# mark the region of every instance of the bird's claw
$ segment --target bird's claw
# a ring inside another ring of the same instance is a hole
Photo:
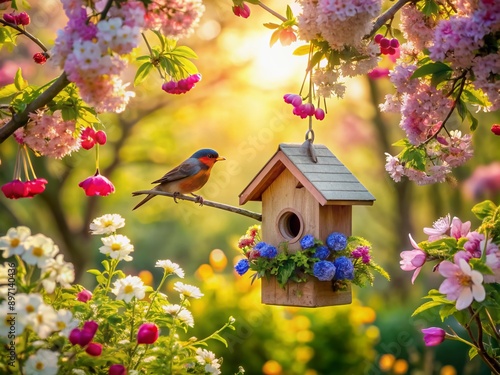
[[[178,192],[174,192],[173,195],[173,199],[175,203],[178,203],[177,198],[179,195],[182,195]]]
[[[204,202],[204,201],[203,197],[199,195],[191,194],[192,195],[196,198],[195,202],[200,204],[200,206],[203,206]]]

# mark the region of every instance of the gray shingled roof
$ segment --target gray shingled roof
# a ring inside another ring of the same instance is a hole
[[[314,145],[318,163],[314,163],[308,153],[308,149],[302,145],[294,144],[280,144],[279,148],[299,170],[328,201],[375,201],[374,197],[357,179],[336,157],[325,145]]]

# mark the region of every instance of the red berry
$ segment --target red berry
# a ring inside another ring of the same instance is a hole
[[[95,137],[94,137],[96,142],[100,145],[104,145],[106,143],[107,139],[106,133],[104,131],[100,130],[95,133]]]
[[[27,26],[30,22],[30,18],[29,16],[26,12],[22,12],[17,15],[16,16],[16,23],[19,25]]]
[[[47,61],[47,58],[45,54],[43,53],[38,52],[33,55],[33,60],[34,58],[35,63],[42,65]]]
[[[382,38],[380,41],[380,47],[385,49],[390,47],[390,40],[386,38]]]
[[[387,50],[387,54],[392,55],[394,55],[396,53],[396,49],[392,47],[389,47]]]
[[[400,45],[399,41],[397,40],[399,39],[394,38],[390,40],[390,46],[394,48],[398,48]]]
[[[379,44],[380,44],[380,41],[384,38],[382,34],[378,34],[374,37],[374,41]]]
[[[496,135],[500,135],[500,124],[493,124],[491,128],[491,131]]]

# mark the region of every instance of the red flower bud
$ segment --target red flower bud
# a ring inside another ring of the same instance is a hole
[[[29,190],[27,197],[32,197],[38,194],[41,194],[45,189],[45,185],[48,183],[46,179],[42,178],[36,178],[38,179],[27,181],[25,183]]]
[[[96,142],[100,145],[104,145],[106,143],[107,139],[106,133],[104,131],[100,130],[95,133],[95,137],[94,137]]]
[[[16,16],[16,23],[19,25],[27,26],[30,22],[30,18],[29,16],[26,12],[22,12],[17,15]]]
[[[81,147],[87,150],[91,149],[95,144],[95,130],[90,127],[86,127],[82,132],[80,136],[81,140]]]
[[[16,21],[16,15],[15,17],[14,13],[4,13],[3,15],[3,19],[7,22],[13,24],[17,24]]]
[[[500,124],[493,124],[491,128],[491,131],[496,135],[500,135]]]
[[[68,338],[72,345],[74,345],[78,344],[80,340],[80,336],[81,330],[77,328],[74,328],[70,333],[68,337]]]
[[[92,297],[93,296],[91,292],[85,289],[83,290],[77,294],[77,300],[85,303],[89,301]]]
[[[90,342],[92,343],[89,343],[85,351],[90,355],[93,356],[100,356],[102,352],[102,345],[98,343]]]
[[[251,11],[248,5],[244,3],[240,4],[242,5],[237,6],[233,6],[232,10],[235,15],[246,19],[247,18],[250,16]]]
[[[28,185],[20,180],[17,179],[2,185],[1,189],[3,193],[7,198],[12,199],[24,198],[29,196],[30,190]]]
[[[109,371],[108,374],[111,375],[126,375],[127,373],[126,367],[120,364],[114,364],[109,367]]]
[[[138,344],[153,344],[158,339],[159,333],[158,327],[153,323],[144,323],[139,327],[137,335],[137,340]]]

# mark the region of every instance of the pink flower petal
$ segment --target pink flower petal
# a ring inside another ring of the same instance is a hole
[[[476,301],[481,302],[485,299],[486,293],[485,295],[485,290],[483,286],[483,285],[472,284],[472,293],[473,297]]]
[[[470,306],[473,300],[473,296],[472,292],[470,288],[463,288],[460,292],[460,294],[456,302],[456,306],[457,310],[462,310]]]
[[[461,273],[460,270],[459,266],[449,261],[444,261],[439,264],[439,271],[441,275],[448,278],[457,275],[457,273]]]

